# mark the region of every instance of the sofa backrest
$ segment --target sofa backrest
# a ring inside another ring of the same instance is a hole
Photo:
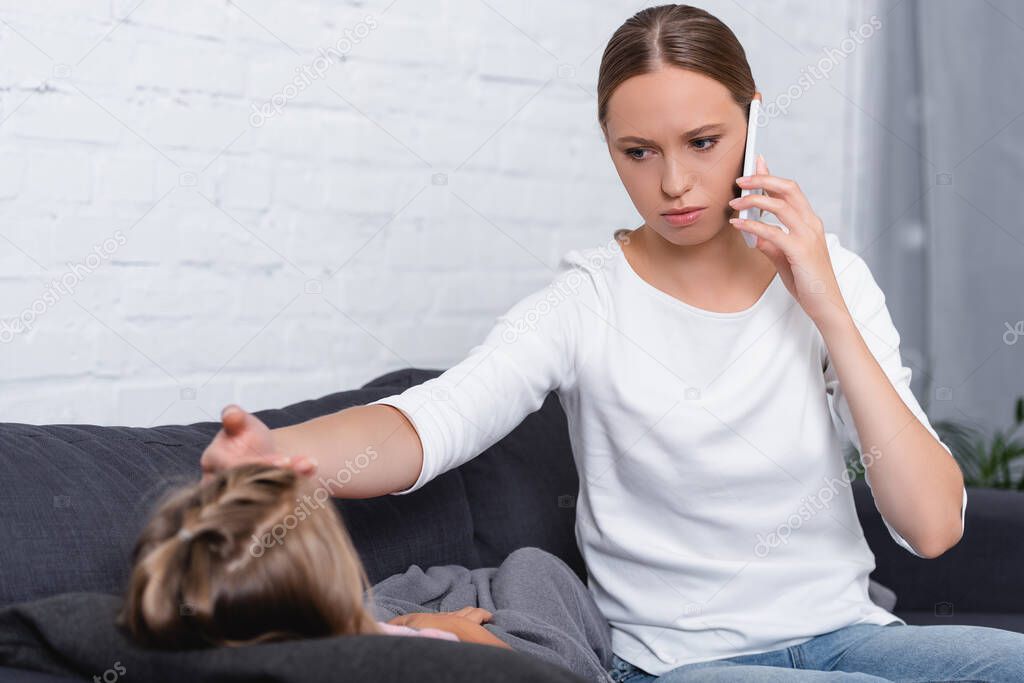
[[[0,424],[0,606],[69,591],[121,592],[129,574],[131,549],[157,498],[167,489],[198,480],[200,455],[221,426],[219,421],[145,428],[121,426]],[[436,565],[495,566],[516,548],[532,545],[557,554],[585,578],[573,531],[577,483],[564,414],[553,393],[542,407],[505,438],[464,466],[443,474],[412,494],[356,500],[335,500],[373,584],[416,563],[423,568]],[[254,413],[272,428],[290,425],[396,393],[442,372],[410,368],[386,374],[357,389]]]
[[[120,426],[0,424],[0,606],[69,591],[121,592],[129,574],[131,549],[157,498],[169,488],[198,480],[200,455],[221,426],[219,421],[145,428]],[[562,558],[585,582],[587,574],[575,540],[575,507],[579,484],[570,446],[566,418],[554,392],[542,407],[489,449],[455,470],[446,472],[411,494],[354,500],[334,499],[373,584],[410,567],[456,564],[471,568],[496,566],[518,547],[537,546]],[[407,368],[382,375],[359,388],[254,413],[272,428],[294,424],[396,393],[440,374],[441,370]],[[879,567],[878,580],[906,591],[887,568],[898,567],[901,575],[923,563],[892,542],[863,480],[852,483],[860,521]],[[966,552],[969,539],[965,541],[949,555]]]

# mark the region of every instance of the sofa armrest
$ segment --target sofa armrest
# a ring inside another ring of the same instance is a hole
[[[916,557],[895,543],[886,529],[865,482],[859,479],[852,486],[866,540],[876,557],[876,569],[871,577],[896,592],[898,610],[910,610],[1008,613],[1024,613],[1024,592],[1020,585],[1020,573],[1024,563],[1024,493],[1010,490],[968,487],[964,534],[958,544],[942,555],[930,560]]]

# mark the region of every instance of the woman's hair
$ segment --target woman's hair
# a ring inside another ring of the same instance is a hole
[[[293,470],[262,464],[245,464],[217,473],[211,480],[175,489],[165,495],[139,537],[133,552],[133,567],[123,607],[116,620],[143,646],[171,649],[240,645],[286,639],[380,632],[364,603],[364,596],[372,600],[368,578],[330,496],[311,496],[306,483]]]
[[[625,21],[613,34],[604,51],[600,65],[597,89],[598,120],[603,132],[607,133],[606,125],[609,101],[616,88],[630,77],[656,71],[666,66],[673,66],[701,73],[723,84],[737,103],[749,117],[749,104],[756,90],[754,80],[742,46],[731,30],[717,18],[702,9],[683,4],[668,4],[643,9]]]

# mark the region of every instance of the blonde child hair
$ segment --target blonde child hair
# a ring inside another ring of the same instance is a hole
[[[218,473],[211,480],[178,488],[165,495],[139,536],[132,555],[133,568],[118,623],[144,646],[172,649],[245,645],[253,643],[332,635],[381,633],[363,600],[372,600],[369,583],[363,566],[330,496],[318,505],[311,481],[289,469],[262,464],[244,464]]]

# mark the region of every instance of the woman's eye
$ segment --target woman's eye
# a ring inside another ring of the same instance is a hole
[[[716,137],[708,137],[694,140],[694,144],[704,142],[711,143],[705,146],[700,146],[696,147],[698,152],[704,152],[708,151],[712,148],[717,144],[718,138]]]
[[[705,152],[709,151],[718,143],[719,137],[716,136],[697,139],[691,143],[698,152]],[[648,157],[643,154],[649,150],[643,148],[633,148],[624,151],[628,157],[638,162],[645,161]]]

